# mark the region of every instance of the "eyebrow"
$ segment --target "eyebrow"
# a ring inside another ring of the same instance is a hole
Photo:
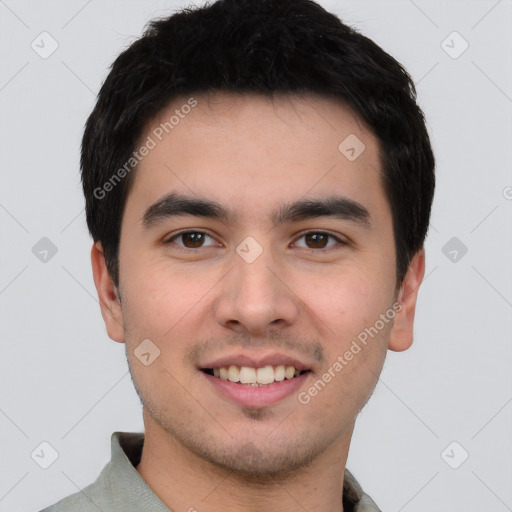
[[[354,200],[341,196],[329,196],[324,198],[314,199],[306,199],[284,204],[272,213],[271,220],[275,225],[306,220],[321,217],[332,217],[357,223],[366,226],[370,226],[370,214],[367,208]],[[149,228],[169,218],[187,215],[218,220],[227,223],[232,222],[236,217],[233,211],[228,209],[216,201],[174,193],[165,196],[147,208],[142,218],[143,227]]]

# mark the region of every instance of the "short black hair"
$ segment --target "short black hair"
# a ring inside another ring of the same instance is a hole
[[[116,58],[99,92],[96,104],[86,123],[81,152],[81,169],[88,228],[94,240],[102,243],[108,271],[117,287],[119,282],[118,252],[123,211],[136,166],[133,153],[148,122],[178,96],[219,91],[239,93],[259,93],[271,97],[274,93],[303,94],[310,93],[343,101],[363,120],[379,141],[384,190],[392,213],[396,255],[397,282],[401,284],[413,255],[423,247],[428,228],[435,183],[434,171],[435,163],[423,113],[417,103],[414,83],[405,69],[375,43],[311,0],[221,0],[199,7],[188,7],[165,18],[152,20],[141,36]]]

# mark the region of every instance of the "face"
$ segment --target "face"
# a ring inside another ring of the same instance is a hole
[[[154,145],[138,166],[124,211],[119,248],[119,302],[97,246],[93,250],[94,273],[110,337],[125,344],[134,384],[144,405],[147,425],[169,434],[183,449],[216,465],[251,475],[283,475],[315,460],[329,448],[348,442],[356,416],[374,390],[388,348],[401,351],[410,345],[416,292],[423,272],[421,253],[414,261],[403,285],[397,289],[395,252],[390,208],[384,195],[377,139],[348,108],[337,102],[313,96],[276,96],[272,101],[261,96],[222,94],[209,96],[195,95],[195,104],[186,98],[177,99],[151,123],[140,141]],[[171,128],[161,129],[178,109]]]

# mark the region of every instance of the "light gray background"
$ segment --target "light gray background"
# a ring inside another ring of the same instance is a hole
[[[384,512],[435,511],[512,511],[512,384],[511,380],[512,244],[512,176],[511,172],[512,114],[512,6],[510,1],[380,1],[325,1],[319,2],[373,39],[406,66],[418,85],[419,101],[425,111],[437,159],[437,189],[427,247],[427,278],[421,287],[413,348],[403,353],[389,353],[380,382],[357,424],[347,465]],[[36,511],[92,483],[109,458],[112,431],[142,431],[141,409],[127,370],[123,345],[112,342],[105,334],[92,279],[89,259],[90,239],[86,231],[79,175],[79,146],[84,123],[111,62],[141,31],[148,20],[187,4],[168,1],[28,1],[0,0],[0,113],[1,169],[0,208],[1,235],[0,304],[1,311],[0,404],[1,459],[0,476],[0,512]],[[44,440],[58,451],[58,459],[45,471],[30,456]],[[60,45],[53,54],[44,60],[30,46],[46,30]],[[59,250],[55,256],[42,263],[31,250],[42,237],[48,237]],[[468,248],[465,255],[449,246],[442,250],[453,236]],[[470,46],[458,59],[450,56],[463,48],[459,36],[445,39],[455,30]],[[470,456],[457,470],[450,467],[461,462],[464,449]],[[453,440],[460,444],[454,449],[441,454]]]

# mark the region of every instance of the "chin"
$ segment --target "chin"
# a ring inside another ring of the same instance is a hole
[[[302,446],[300,450],[291,445],[277,454],[274,447],[260,450],[254,443],[248,442],[235,451],[220,453],[216,449],[216,453],[202,451],[204,452],[198,454],[212,465],[218,468],[235,474],[237,478],[245,480],[265,482],[271,480],[275,483],[275,479],[287,479],[299,470],[310,465],[321,452],[314,450],[305,450]]]

